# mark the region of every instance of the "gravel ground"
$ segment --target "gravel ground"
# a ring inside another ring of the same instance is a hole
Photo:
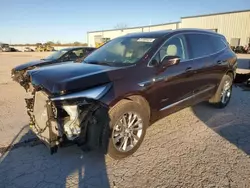
[[[224,109],[216,109],[205,103],[200,104],[171,115],[157,122],[148,129],[144,142],[136,153],[132,156],[120,161],[115,161],[96,152],[85,153],[75,146],[61,149],[55,155],[50,155],[46,147],[38,142],[23,142],[35,137],[28,129],[28,116],[26,115],[24,102],[25,90],[10,80],[10,70],[14,66],[45,55],[45,53],[19,53],[5,54],[1,53],[0,58],[0,136],[1,140],[0,147],[4,147],[12,143],[17,143],[16,147],[7,152],[0,157],[0,188],[19,187],[53,188],[58,187],[118,187],[192,187],[196,188],[201,187],[250,187],[250,112],[250,95],[240,87],[233,87],[233,96],[228,107]],[[241,56],[246,59],[250,56]]]

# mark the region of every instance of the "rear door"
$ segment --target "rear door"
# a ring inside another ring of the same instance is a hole
[[[235,59],[234,54],[232,53],[230,48],[225,38],[225,37],[218,35],[214,35],[209,37],[212,42],[213,46],[213,52],[214,52],[211,56],[214,66],[214,78],[218,85],[219,84],[222,78],[226,73],[228,69],[228,62],[229,64],[231,60],[234,61]]]
[[[216,87],[218,83],[218,77],[217,79],[218,72],[213,56],[215,52],[213,48],[213,41],[211,40],[211,36],[210,34],[198,33],[189,33],[191,34],[186,34],[186,37],[189,45],[190,53],[192,61],[192,70],[195,74],[195,76],[193,80],[193,82],[195,86],[194,90],[194,94],[195,96],[202,95],[207,96],[210,94],[214,93]]]

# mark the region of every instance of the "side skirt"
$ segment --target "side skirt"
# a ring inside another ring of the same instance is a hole
[[[212,92],[215,88],[215,86],[212,86],[208,88],[193,95],[169,105],[162,108],[157,112],[156,111],[157,115],[151,120],[151,123],[153,123],[160,119],[161,119],[171,114],[179,111],[187,107],[189,107],[201,102],[204,101],[208,100],[212,95]]]

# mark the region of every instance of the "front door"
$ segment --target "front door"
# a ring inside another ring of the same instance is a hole
[[[152,60],[152,62],[158,62],[161,64],[154,67],[155,72],[154,79],[154,83],[152,87],[155,93],[154,98],[155,103],[154,104],[155,109],[159,112],[160,110],[160,116],[163,115],[163,116],[174,111],[176,111],[190,104],[192,99],[193,93],[196,87],[193,81],[195,73],[192,66],[193,62],[192,60],[189,60],[189,55],[187,49],[186,38],[182,35],[178,35],[170,38],[165,43],[159,50]],[[178,56],[180,59],[180,63],[166,68],[160,63],[165,56]]]

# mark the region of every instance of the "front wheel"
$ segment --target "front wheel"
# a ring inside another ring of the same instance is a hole
[[[109,140],[108,150],[107,152],[110,157],[114,159],[121,159],[133,154],[137,150],[141,144],[144,138],[147,128],[149,124],[149,116],[144,108],[139,104],[135,102],[127,100],[122,100],[110,110],[109,114],[110,116],[111,136]]]
[[[227,106],[231,98],[232,92],[232,82],[233,82],[232,78],[228,75],[224,75],[218,88],[215,94],[209,101],[211,103],[216,107],[219,108],[223,108]]]

